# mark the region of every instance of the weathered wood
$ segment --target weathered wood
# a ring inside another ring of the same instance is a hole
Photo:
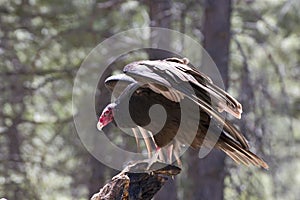
[[[104,187],[100,189],[99,193],[94,194],[91,200],[140,200],[144,200],[151,199],[161,188],[167,180],[171,177],[176,175],[180,173],[181,169],[175,166],[171,165],[164,166],[165,164],[157,162],[151,165],[150,170],[147,162],[140,162],[128,166],[120,173],[111,179]],[[134,173],[137,171],[145,171],[142,173]],[[163,168],[159,169],[161,165]]]

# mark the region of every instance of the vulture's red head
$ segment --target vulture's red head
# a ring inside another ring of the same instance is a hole
[[[100,117],[99,116],[99,120],[97,124],[97,129],[100,130],[114,120],[113,112],[114,106],[115,108],[115,103],[110,103],[112,104],[108,104],[104,109]]]

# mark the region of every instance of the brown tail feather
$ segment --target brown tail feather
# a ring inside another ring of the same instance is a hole
[[[256,155],[248,150],[243,148],[238,144],[234,142],[229,139],[230,140],[225,140],[227,141],[222,140],[218,142],[217,147],[223,151],[229,156],[237,163],[241,163],[247,166],[248,166],[251,164],[258,167],[262,167],[266,169],[270,168],[269,167],[265,161],[264,161]]]

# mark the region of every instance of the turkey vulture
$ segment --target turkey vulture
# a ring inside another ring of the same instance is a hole
[[[201,146],[214,147],[223,151],[236,162],[245,164],[259,166],[267,169],[268,165],[260,158],[250,151],[248,143],[244,136],[226,119],[220,114],[224,111],[237,118],[241,118],[242,108],[240,103],[227,93],[214,84],[210,78],[201,72],[188,65],[188,59],[169,58],[164,60],[146,60],[134,62],[125,66],[123,70],[124,74],[115,75],[106,79],[105,84],[107,88],[120,94],[118,98],[112,103],[106,106],[98,120],[97,128],[100,130],[109,123],[114,122],[120,127],[132,128],[136,139],[138,136],[138,131],[140,131],[145,142],[148,152],[152,150],[150,137],[158,148],[170,146],[170,150],[179,162],[178,150],[184,145],[188,145],[195,149],[199,149]],[[155,105],[159,105],[165,109],[165,116],[163,126],[158,127],[162,120],[160,117],[151,117],[148,110]],[[176,135],[181,127],[183,133],[178,138]],[[183,112],[182,105],[184,104],[185,117],[182,117]],[[196,123],[196,129],[190,128]],[[120,108],[127,108],[126,112]],[[185,124],[182,129],[181,124]]]

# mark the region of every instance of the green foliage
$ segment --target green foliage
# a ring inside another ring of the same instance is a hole
[[[297,149],[297,142],[294,135],[299,135],[299,129],[295,126],[299,123],[299,119],[291,114],[295,112],[293,105],[299,95],[299,79],[295,77],[299,75],[299,48],[299,38],[296,33],[299,26],[296,20],[299,16],[299,13],[294,11],[293,7],[287,5],[294,1],[256,1],[250,4],[240,3],[236,4],[233,14],[232,20],[233,42],[231,46],[232,57],[231,61],[232,65],[232,84],[231,90],[249,92],[249,88],[243,88],[237,83],[242,82],[242,79],[245,67],[250,71],[246,75],[250,77],[250,85],[253,89],[254,97],[254,105],[246,106],[251,102],[251,96],[246,94],[246,99],[243,103],[246,107],[243,117],[242,123],[247,127],[246,132],[250,141],[256,141],[255,145],[259,152],[264,152],[263,156],[270,165],[270,170],[261,172],[241,172],[240,169],[231,174],[231,179],[228,178],[226,183],[227,187],[225,191],[226,199],[297,199],[297,192],[292,188],[297,181],[293,177],[294,172],[299,170],[297,158],[299,158],[299,154],[294,150]],[[240,184],[247,184],[252,187],[243,188]],[[294,168],[294,170],[287,170],[286,162],[288,162],[289,168]]]

